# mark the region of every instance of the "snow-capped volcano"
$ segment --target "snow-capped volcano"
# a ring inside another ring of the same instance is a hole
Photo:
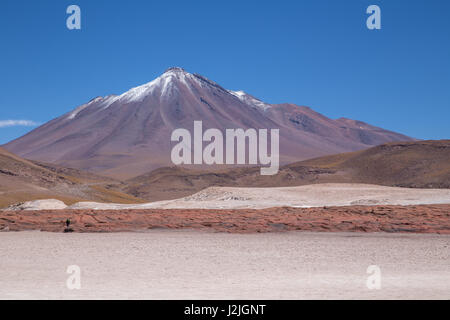
[[[133,88],[122,94],[96,98],[43,125],[24,136],[7,144],[5,148],[23,157],[108,174],[122,178],[134,176],[162,166],[170,166],[171,132],[178,128],[192,129],[194,120],[202,120],[204,128],[231,129],[235,128],[280,129],[280,161],[284,163],[335,153],[362,149],[390,141],[411,140],[409,137],[374,127],[364,123],[347,119],[332,120],[306,107],[300,107],[292,104],[270,105],[242,91],[227,90],[216,83],[200,75],[190,73],[181,68],[170,68],[157,78],[143,85]]]
[[[120,95],[110,95],[106,97],[98,97],[83,105],[77,108],[68,115],[68,119],[74,119],[78,113],[90,105],[96,103],[100,104],[102,108],[107,108],[111,105],[118,102],[120,103],[141,102],[150,97],[153,96],[160,100],[169,99],[177,96],[182,88],[193,94],[198,94],[198,88],[204,89],[210,87],[222,88],[217,84],[199,75],[186,72],[183,68],[173,67],[166,70],[162,75],[150,82],[140,86],[131,89]],[[249,106],[256,107],[265,110],[271,106],[258,99],[252,96],[247,94],[243,91],[235,91],[223,89]]]

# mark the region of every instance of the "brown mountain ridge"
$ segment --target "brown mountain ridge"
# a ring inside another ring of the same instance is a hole
[[[59,167],[31,161],[23,159],[9,152],[0,147],[0,208],[13,204],[27,201],[43,199],[55,199],[60,200],[68,204],[86,200],[104,202],[111,202],[130,203],[141,202],[141,200],[119,191],[105,189],[105,184],[112,183],[120,184],[117,181],[78,170]]]
[[[211,186],[256,187],[273,187],[296,186],[321,183],[361,183],[414,188],[450,188],[450,140],[403,142],[388,143],[361,151],[332,155],[298,162],[283,166],[277,175],[271,176],[261,176],[258,167],[215,170],[206,171],[189,169],[180,167],[171,167],[161,168],[126,181],[121,187],[121,191],[149,201],[154,201],[178,198],[189,195]]]
[[[181,167],[170,167],[160,168],[128,180],[121,181],[101,176],[88,172],[35,161],[26,160],[0,148],[0,208],[20,202],[42,199],[58,199],[69,205],[81,201],[111,202],[118,203],[138,203],[179,198],[190,195],[212,186],[255,187],[272,187],[297,186],[322,183],[361,183],[414,188],[450,188],[450,140],[389,143],[360,151],[333,155],[297,162],[281,167],[279,173],[273,176],[261,176],[259,167],[248,167],[226,168],[218,170],[200,170]]]

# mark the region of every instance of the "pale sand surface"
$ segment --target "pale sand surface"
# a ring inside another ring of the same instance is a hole
[[[82,202],[67,207],[71,209],[96,209],[100,210],[141,209],[240,209],[248,208],[257,209],[288,206],[293,207],[349,206],[354,205],[407,205],[430,204],[450,204],[450,189],[427,189],[391,187],[363,184],[330,184],[318,184],[293,187],[269,188],[244,188],[222,187],[211,187],[187,197],[179,199],[142,204],[129,205],[108,203]],[[63,209],[60,202],[52,200],[26,202],[14,209],[31,210],[53,209]]]
[[[154,230],[142,233],[69,234],[34,232],[0,233],[0,299],[166,299],[400,299],[450,299],[450,236],[440,235],[401,234],[311,233],[297,232],[258,234],[229,234],[192,231]],[[81,269],[81,290],[70,290],[66,288],[67,272],[68,265],[78,265]],[[381,269],[381,290],[369,290],[366,286],[368,265],[378,265]]]

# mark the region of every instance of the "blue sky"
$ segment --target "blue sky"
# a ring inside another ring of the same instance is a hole
[[[309,106],[331,118],[346,117],[356,119],[422,139],[450,139],[450,0],[421,0],[345,0],[211,1],[164,1],[42,0],[38,1],[2,0],[0,7],[0,33],[1,39],[0,62],[0,143],[5,143],[31,130],[36,123],[44,123],[100,95],[117,94],[150,81],[172,66],[180,66],[191,72],[200,73],[229,89],[245,91],[269,103],[289,102]],[[380,5],[382,17],[382,30],[367,30],[365,9],[372,4]],[[82,30],[66,29],[66,8],[73,3],[79,5],[82,12]],[[4,122],[8,120],[26,120],[34,123]]]

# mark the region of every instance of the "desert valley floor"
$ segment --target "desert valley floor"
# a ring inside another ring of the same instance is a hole
[[[375,299],[450,299],[450,191],[446,189],[414,189],[352,184],[325,184],[321,185],[280,188],[210,188],[184,198],[145,204],[125,205],[84,202],[68,206],[56,200],[35,201],[0,211],[0,240],[2,256],[0,260],[0,299]],[[81,271],[81,289],[70,290],[65,284],[68,278],[67,267],[76,265]],[[381,272],[381,289],[369,289],[366,284],[369,266],[377,266]],[[73,232],[63,233],[68,218]]]
[[[0,234],[3,257],[0,261],[0,299],[402,299],[450,299],[449,235],[366,233],[320,233],[298,232],[251,234],[231,234],[194,231],[152,230],[147,232],[70,234],[37,232],[12,232]],[[381,289],[368,289],[366,283],[369,276],[367,268],[372,265],[379,266],[381,273]],[[80,289],[69,290],[65,284],[70,275],[66,273],[68,267],[73,265],[80,267]]]

